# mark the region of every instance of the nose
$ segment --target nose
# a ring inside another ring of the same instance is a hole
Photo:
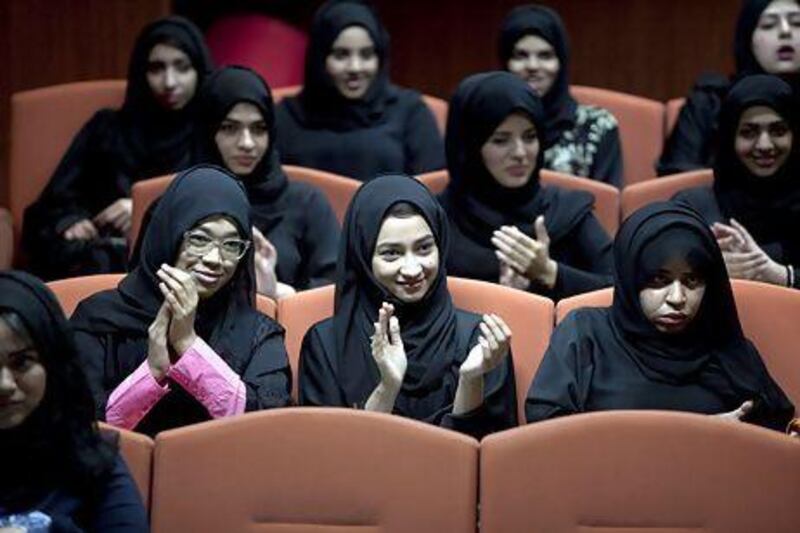
[[[0,366],[0,397],[9,397],[15,392],[17,387],[16,382],[12,373],[10,369],[5,366]]]
[[[422,271],[422,266],[418,260],[413,256],[407,256],[404,260],[401,266],[400,271],[400,275],[404,278],[409,279],[413,279],[417,278],[421,275]]]
[[[791,26],[789,21],[788,16],[781,16],[779,24],[779,36],[791,36]]]
[[[513,141],[511,150],[511,154],[515,159],[522,160],[525,158],[526,154],[524,143],[521,138],[518,138]]]
[[[363,63],[362,59],[357,54],[352,55],[347,63],[347,71],[354,73],[361,72],[363,69]]]
[[[176,74],[173,68],[167,68],[165,71],[165,87],[169,89],[176,87],[177,83]]]
[[[762,131],[759,135],[755,147],[758,149],[764,151],[770,150],[775,147],[771,137],[767,131]]]
[[[529,70],[534,71],[538,70],[540,67],[540,62],[538,57],[537,54],[529,54],[528,58],[527,67]]]
[[[669,287],[666,299],[667,303],[676,308],[681,308],[686,302],[686,293],[685,288],[679,280],[675,280]]]
[[[222,258],[220,248],[220,243],[215,242],[211,249],[202,257],[202,262],[206,264],[214,265],[218,265],[222,262]]]
[[[255,145],[252,134],[248,128],[244,128],[242,133],[239,139],[239,147],[243,149],[248,151],[253,149]]]

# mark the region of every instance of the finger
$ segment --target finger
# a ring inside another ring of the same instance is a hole
[[[534,231],[535,229],[536,240],[545,245],[549,245],[550,241],[550,238],[545,225],[545,220],[543,215],[539,215],[536,219],[534,223]]]
[[[514,270],[517,274],[523,275],[526,270],[525,266],[518,261],[510,257],[503,252],[495,249],[495,254],[499,261],[501,261],[505,263]]]
[[[524,233],[515,226],[502,226],[499,232],[495,232],[497,236],[506,240],[509,245],[521,251],[530,249],[535,250],[538,244],[534,239]]]
[[[752,411],[754,403],[750,400],[743,403],[734,413],[735,417],[740,420],[750,413]]]
[[[389,321],[390,342],[393,346],[397,347],[402,345],[402,340],[400,332],[400,328],[398,319],[394,316],[392,316]]]
[[[753,239],[748,230],[736,220],[733,218],[730,219],[731,224],[741,235],[745,240],[753,240]]]
[[[510,339],[512,336],[512,330],[500,316],[495,314],[490,315],[494,318],[495,322],[502,330],[507,339]]]
[[[491,334],[490,340],[493,339],[495,340],[498,350],[500,344],[505,342],[506,338],[504,333],[500,327],[496,323],[494,319],[491,315],[484,315],[484,324],[486,324]]]
[[[501,238],[497,237],[493,237],[491,241],[494,246],[516,262],[524,264],[531,260],[535,256],[535,252],[516,246]]]

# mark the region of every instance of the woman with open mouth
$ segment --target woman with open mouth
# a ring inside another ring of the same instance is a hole
[[[398,414],[478,437],[516,425],[515,381],[510,352],[511,332],[501,317],[491,314],[482,316],[455,308],[447,287],[447,274],[443,261],[449,247],[449,229],[445,213],[425,186],[410,176],[391,175],[379,177],[362,186],[351,203],[345,219],[337,272],[334,315],[310,328],[303,341],[299,373],[299,397],[302,405],[349,407]]]
[[[684,205],[661,201],[637,211],[623,223],[614,243],[615,277],[613,304],[607,308],[582,308],[569,313],[557,327],[528,392],[525,410],[528,423],[581,412],[623,409],[675,410],[723,416],[732,420],[741,420],[783,431],[794,414],[794,406],[770,376],[757,350],[742,332],[726,268],[714,236],[701,216]]]
[[[790,84],[795,92],[800,88],[800,6],[796,0],[746,0],[743,4],[737,21],[734,44],[736,71],[730,78],[717,74],[703,74],[696,82],[680,114],[657,165],[658,175],[664,175],[704,168],[713,168],[716,157],[716,145],[714,141],[718,128],[719,111],[722,101],[735,82],[743,77],[756,74],[772,74],[780,77]]]
[[[132,206],[130,195],[131,185],[136,181],[179,171],[191,165],[192,115],[196,92],[211,67],[211,60],[201,32],[189,21],[180,17],[169,17],[154,22],[143,29],[135,44],[129,64],[125,98],[120,110],[103,109],[97,112],[75,137],[39,199],[26,210],[23,227],[23,246],[30,260],[29,269],[48,280],[87,274],[127,271],[127,234],[131,225]]]
[[[548,136],[544,109],[540,99],[525,81],[508,72],[488,72],[467,77],[458,87],[451,101],[446,134],[446,145],[450,183],[440,199],[450,221],[452,242],[447,259],[448,272],[452,275],[499,283],[558,299],[611,285],[611,240],[592,213],[594,199],[590,193],[540,185],[539,175],[544,159]]]
[[[550,8],[534,4],[515,7],[507,16],[502,26],[499,47],[501,66],[528,82],[541,98],[545,112],[548,149],[544,152],[544,168],[568,174],[590,178],[621,187],[623,167],[618,125],[614,116],[606,109],[578,104],[569,92],[569,45],[566,30],[558,14]]]
[[[800,184],[798,180],[798,148],[800,132],[796,109],[796,98],[788,84],[777,77],[766,75],[756,75],[742,79],[732,88],[722,105],[719,122],[718,153],[714,168],[714,186],[690,189],[676,194],[675,199],[685,202],[702,214],[715,233],[731,277],[755,280],[782,286],[800,288],[800,282],[795,275],[795,265],[800,265],[800,239],[796,231],[800,224]]]
[[[418,92],[396,86],[389,81],[389,36],[372,8],[365,2],[333,0],[321,5],[312,22],[306,60],[304,85],[301,94],[286,99],[277,106],[278,149],[283,163],[320,169],[364,181],[383,173],[402,172],[414,175],[444,168],[442,140],[434,118]]]
[[[138,265],[113,289],[96,294],[81,302],[71,318],[84,367],[93,389],[98,416],[113,425],[153,435],[165,429],[266,408],[284,406],[290,403],[290,371],[283,341],[283,329],[276,322],[257,311],[250,208],[244,188],[238,180],[217,166],[196,166],[177,175],[159,202],[143,237]]]

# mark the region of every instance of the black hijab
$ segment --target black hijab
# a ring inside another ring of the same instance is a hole
[[[2,474],[0,478],[0,507],[12,512],[27,511],[45,496],[56,489],[66,489],[85,494],[96,488],[95,480],[111,470],[116,454],[115,448],[100,438],[95,423],[93,404],[87,383],[80,367],[71,329],[59,304],[52,292],[38,279],[24,272],[0,272],[0,313],[11,312],[20,318],[33,343],[46,372],[46,391],[41,403],[20,426],[0,431],[0,457],[4,457]]]
[[[122,126],[122,134],[129,151],[125,156],[131,159],[131,166],[144,176],[151,176],[177,168],[188,161],[187,155],[192,142],[192,113],[197,101],[196,97],[180,110],[165,110],[156,99],[147,81],[148,58],[153,47],[159,44],[166,44],[178,48],[188,56],[197,73],[197,93],[212,66],[210,56],[201,33],[193,23],[181,17],[172,16],[153,22],[144,28],[137,39],[129,63],[127,88],[124,102],[119,113]]]
[[[791,411],[793,407],[781,390],[771,379],[757,351],[745,337],[741,327],[726,268],[715,238],[701,216],[690,208],[670,202],[657,202],[637,211],[623,223],[615,239],[614,254],[616,268],[613,303],[610,310],[612,334],[648,379],[674,384],[690,381],[700,382],[728,399],[729,404],[741,404],[742,398],[755,400],[756,408],[771,413]],[[671,258],[683,259],[704,277],[706,288],[698,313],[685,331],[672,334],[660,333],[642,311],[638,294],[655,272]]]
[[[397,98],[397,92],[389,81],[389,36],[369,3],[356,0],[329,0],[318,9],[312,22],[305,63],[305,74],[303,90],[297,98],[292,98],[287,101],[289,108],[302,124],[308,127],[322,128],[346,131],[374,125],[382,122],[386,105]],[[326,59],[340,33],[351,26],[360,26],[368,32],[374,44],[379,63],[378,71],[365,95],[357,100],[346,99],[339,91],[325,68]]]
[[[742,79],[733,86],[722,105],[719,122],[719,144],[714,169],[714,193],[723,215],[728,218],[732,217],[745,226],[760,245],[780,243],[785,259],[794,263],[800,261],[800,239],[796,233],[800,223],[800,183],[797,175],[800,152],[800,126],[793,92],[789,85],[778,77],[767,75],[756,75]],[[755,106],[765,106],[771,108],[788,123],[793,134],[793,142],[791,152],[783,166],[773,175],[768,177],[758,177],[751,174],[736,154],[734,146],[740,118],[747,109]]]
[[[516,7],[510,11],[503,22],[499,42],[499,53],[502,69],[507,69],[508,61],[512,57],[515,45],[522,38],[529,35],[535,35],[547,41],[553,48],[559,60],[560,66],[555,82],[542,99],[545,116],[545,133],[543,137],[548,146],[554,144],[564,131],[574,126],[577,103],[569,91],[569,67],[570,55],[568,37],[561,18],[554,10],[540,5],[531,4]]]
[[[282,219],[284,206],[277,201],[288,188],[288,180],[282,169],[277,149],[274,105],[270,89],[264,80],[254,71],[246,67],[228,66],[217,70],[210,75],[203,86],[199,97],[197,137],[198,161],[224,166],[224,162],[215,142],[215,136],[221,124],[234,106],[241,102],[247,102],[256,106],[261,113],[268,128],[269,142],[268,149],[258,164],[249,175],[240,177],[252,206],[253,221],[263,232],[267,232]]]
[[[449,371],[463,347],[459,347],[455,310],[448,290],[444,261],[448,248],[448,226],[445,213],[426,187],[411,177],[399,175],[386,175],[363,184],[352,200],[345,217],[337,269],[334,318],[337,366],[348,403],[362,405],[381,379],[371,353],[370,343],[381,302],[386,301],[394,304],[409,365],[402,389],[411,393],[436,389],[444,374]],[[440,264],[435,280],[422,301],[409,304],[400,301],[385,289],[373,275],[371,265],[377,238],[385,216],[392,206],[400,202],[411,203],[430,226],[439,250]]]
[[[499,184],[486,167],[482,159],[481,148],[497,127],[512,113],[520,112],[528,116],[535,126],[540,138],[546,129],[543,109],[540,100],[526,82],[507,72],[489,72],[470,76],[461,82],[451,100],[445,142],[450,181],[443,197],[443,202],[448,208],[448,214],[463,233],[480,246],[486,248],[484,260],[491,265],[498,265],[490,239],[494,231],[503,225],[515,225],[528,235],[534,235],[534,221],[538,215],[545,215],[547,229],[553,243],[562,238],[591,212],[593,200],[589,194],[565,193],[554,187],[541,187],[539,175],[546,147],[540,144],[536,165],[527,184],[518,188],[508,188]]]
[[[208,165],[199,165],[178,174],[159,201],[142,239],[139,260],[136,266],[120,283],[117,289],[96,295],[73,325],[78,329],[94,333],[120,333],[135,337],[147,337],[149,327],[155,318],[164,298],[158,288],[157,272],[162,264],[174,264],[182,243],[184,233],[208,217],[222,215],[230,219],[236,226],[242,239],[252,240],[250,210],[243,186],[232,175],[220,168]],[[238,361],[249,356],[258,313],[254,308],[255,288],[253,246],[239,261],[237,270],[231,280],[213,296],[200,302],[195,323],[198,334],[227,361]]]

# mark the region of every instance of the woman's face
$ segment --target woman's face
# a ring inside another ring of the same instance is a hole
[[[372,261],[372,272],[381,285],[401,301],[409,303],[421,300],[427,293],[436,277],[439,267],[439,251],[432,230],[424,218],[419,215],[399,217],[389,215],[383,222],[377,238]]]
[[[529,180],[531,175],[535,169],[540,148],[539,138],[534,124],[526,115],[519,113],[513,113],[500,123],[481,148],[481,153],[485,167],[499,184],[508,188],[516,188],[524,186]]]
[[[160,105],[169,110],[178,110],[183,108],[191,101],[197,88],[198,74],[187,54],[176,47],[166,44],[157,44],[151,50],[149,55],[146,75],[149,86]]]
[[[523,79],[535,90],[540,97],[544,97],[553,85],[558,75],[560,68],[560,62],[553,46],[541,37],[536,35],[527,35],[518,40],[507,63],[507,70]]]
[[[762,13],[752,36],[752,48],[753,54],[757,61],[767,73],[778,75],[796,73],[800,71],[800,7],[796,0],[773,0]]]
[[[241,237],[234,223],[224,216],[215,216],[207,219],[194,227],[185,234],[174,266],[191,274],[196,282],[199,297],[203,299],[211,297],[231,280],[235,273],[240,260],[245,254],[250,244]]]
[[[365,95],[374,80],[379,68],[379,60],[374,43],[368,32],[362,26],[351,26],[342,31],[333,43],[325,63],[327,73],[331,78],[338,91],[347,99],[359,99]]]
[[[745,110],[740,117],[734,144],[734,148],[737,156],[751,174],[760,177],[770,177],[783,166],[791,151],[793,140],[793,135],[788,123],[771,108],[764,106],[755,106]]]
[[[233,106],[220,125],[215,136],[215,142],[225,165],[230,171],[239,176],[249,175],[259,163],[268,149],[270,140],[267,125],[258,107],[248,102],[240,102]]]
[[[32,412],[39,406],[45,394],[46,386],[46,371],[40,360],[38,353],[31,343],[13,330],[4,320],[0,319],[0,430],[13,428],[23,423]]]
[[[705,280],[689,266],[685,259],[679,258],[667,262],[647,283],[639,293],[640,306],[645,316],[655,327],[659,331],[665,333],[677,333],[685,330],[695,318],[700,308],[706,288]]]

